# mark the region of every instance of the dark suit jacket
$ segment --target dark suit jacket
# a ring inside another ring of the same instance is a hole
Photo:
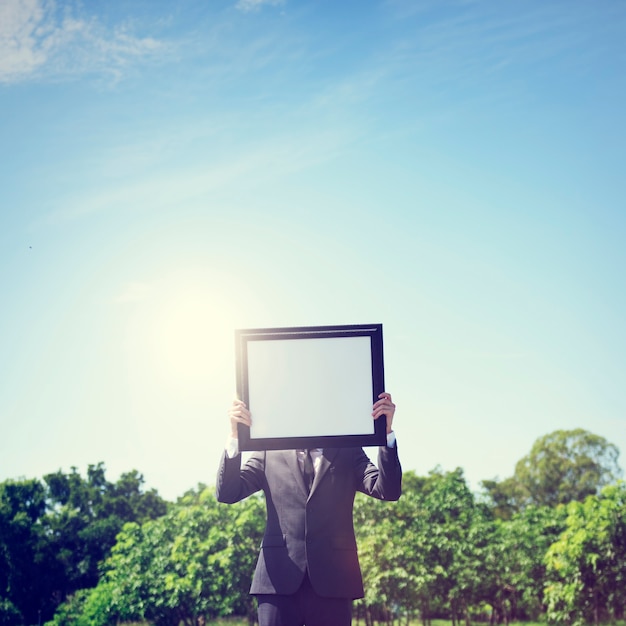
[[[396,448],[380,447],[377,469],[361,448],[324,449],[311,493],[307,493],[295,450],[255,452],[242,468],[240,455],[230,459],[224,453],[219,470],[217,484],[217,497],[220,502],[235,503],[260,490],[265,494],[267,510],[267,524],[250,592],[254,594],[291,594],[298,590],[307,569],[312,586],[319,595],[327,597],[363,598],[363,585],[358,560],[352,515],[354,497],[357,490],[381,500],[396,500],[400,497],[402,472]]]

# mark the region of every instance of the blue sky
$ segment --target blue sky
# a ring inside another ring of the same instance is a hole
[[[234,393],[234,328],[382,322],[384,329],[386,382],[398,406],[396,425],[404,468],[424,474],[435,467],[463,467],[472,486],[483,479],[509,476],[537,438],[557,429],[587,428],[626,451],[626,267],[624,207],[626,12],[617,2],[379,1],[205,0],[112,0],[106,3],[39,0],[1,0],[0,13],[0,479],[35,476],[104,461],[110,479],[135,468],[164,496],[173,499],[199,482],[212,483],[227,429],[226,410]]]

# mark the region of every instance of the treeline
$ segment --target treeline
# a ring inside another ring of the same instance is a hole
[[[391,623],[396,616],[419,617],[426,625],[434,618],[446,618],[469,625],[473,620],[507,624],[513,620],[546,621],[557,624],[577,625],[615,621],[624,618],[626,606],[626,485],[622,482],[604,487],[600,494],[587,496],[585,501],[555,506],[529,505],[506,520],[495,517],[491,505],[470,492],[460,469],[453,472],[433,472],[426,478],[407,473],[404,495],[392,511],[387,511],[377,502],[360,498],[356,509],[361,561],[366,581],[366,598],[357,604],[357,615],[370,625],[375,620]]]
[[[57,472],[46,475],[43,479],[8,480],[0,484],[0,626],[11,626],[23,624],[40,624],[51,618],[58,605],[77,590],[97,586],[100,575],[100,566],[109,554],[123,525],[128,522],[142,523],[166,514],[168,504],[153,490],[143,490],[143,476],[136,471],[125,473],[114,483],[107,481],[103,464],[89,465],[85,479],[73,467],[70,473]]]
[[[514,476],[501,481],[485,481],[479,494],[472,493],[460,469],[448,473],[437,469],[424,477],[408,471],[404,476],[403,495],[398,503],[382,503],[358,494],[355,504],[355,524],[367,597],[355,603],[355,617],[365,624],[403,622],[419,617],[425,623],[442,616],[456,622],[528,620],[544,619],[557,624],[601,623],[623,619],[626,606],[626,485],[617,480],[620,473],[615,446],[586,431],[558,431],[538,440],[528,456],[518,462]],[[39,481],[11,481],[0,484],[0,625],[15,626],[53,619],[54,626],[103,626],[142,619],[158,626],[196,625],[202,621],[230,615],[246,615],[252,624],[256,613],[248,589],[264,527],[265,507],[260,495],[232,507],[218,504],[210,488],[199,486],[168,506],[153,492],[142,492],[140,475],[132,471],[113,485],[105,480],[103,466],[90,466],[87,478],[57,473]]]

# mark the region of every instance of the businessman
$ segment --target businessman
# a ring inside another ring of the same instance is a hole
[[[237,399],[229,410],[231,436],[220,464],[217,481],[217,497],[220,502],[229,503],[237,502],[260,490],[266,495],[267,523],[250,591],[257,598],[259,626],[350,626],[353,600],[364,596],[352,516],[353,502],[357,491],[382,500],[396,501],[400,496],[402,473],[392,424],[396,408],[389,393],[381,393],[372,407],[373,419],[386,419],[387,445],[379,448],[378,466],[374,465],[361,448],[331,448],[307,450],[256,451],[242,467],[237,438],[237,424],[252,425],[252,417],[246,405]]]

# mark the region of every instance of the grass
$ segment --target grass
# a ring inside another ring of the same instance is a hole
[[[206,623],[206,626],[248,626],[248,622],[246,619],[234,618],[228,618]],[[509,626],[546,626],[546,622],[509,622]],[[452,626],[451,620],[437,619],[433,619],[430,626]],[[423,626],[421,620],[412,620],[408,626]],[[619,620],[610,626],[626,626],[626,620]],[[478,622],[472,622],[472,626],[488,626],[488,623]],[[465,622],[461,622],[460,626],[464,626]],[[401,621],[402,626],[405,626],[405,622]],[[363,625],[362,619],[358,624]],[[352,623],[357,624],[354,620]],[[396,620],[395,624],[399,624]]]

